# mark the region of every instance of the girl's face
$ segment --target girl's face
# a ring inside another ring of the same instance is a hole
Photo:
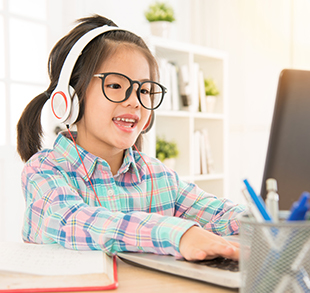
[[[150,116],[150,111],[142,107],[137,97],[137,92],[138,85],[134,83],[134,88],[130,96],[126,101],[119,103],[114,103],[108,100],[104,95],[102,91],[102,80],[97,77],[93,77],[86,91],[85,110],[83,117],[77,124],[78,132],[77,143],[88,151],[102,158],[115,154],[132,146],[148,121]],[[115,53],[103,63],[96,74],[112,72],[124,74],[133,80],[143,81],[150,80],[150,69],[149,64],[144,56],[140,51],[133,48],[124,46],[117,49]]]

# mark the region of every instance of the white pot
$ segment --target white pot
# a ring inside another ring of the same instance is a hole
[[[173,170],[175,169],[175,158],[166,158],[163,162],[166,166]]]
[[[153,21],[155,22],[150,22],[150,26],[152,35],[161,37],[168,38],[170,35],[171,26],[171,22],[165,21]]]
[[[206,103],[206,112],[210,113],[214,113],[216,100],[217,98],[214,96],[207,96],[205,97]]]

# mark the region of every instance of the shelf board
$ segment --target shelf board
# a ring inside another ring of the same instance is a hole
[[[220,120],[224,119],[224,115],[220,113],[209,113],[195,112],[197,113],[192,113],[193,117],[196,118],[201,118],[212,119],[216,119]]]
[[[165,117],[189,117],[189,112],[187,111],[162,111],[158,110],[156,113],[156,116]]]
[[[215,49],[189,43],[180,42],[175,40],[153,36],[147,40],[147,42],[151,42],[151,45],[161,49],[168,50],[190,53],[203,56],[207,58],[210,58],[217,59],[221,60],[227,57],[227,53],[223,51]]]
[[[224,174],[220,173],[215,173],[217,174],[207,174],[191,176],[190,175],[186,176],[180,176],[180,179],[187,182],[192,182],[205,181],[222,180],[224,179]]]
[[[216,180],[220,180],[224,179],[224,174],[220,173],[216,173],[214,174],[209,174],[195,175],[194,177],[194,181],[207,181]]]
[[[219,113],[206,113],[198,112],[180,111],[157,111],[156,114],[156,116],[163,117],[184,117],[186,118],[191,117],[196,118],[221,120],[224,119],[224,115]]]

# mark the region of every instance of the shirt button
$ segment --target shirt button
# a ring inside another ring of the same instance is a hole
[[[110,196],[114,195],[114,191],[111,189],[108,190],[108,195]]]

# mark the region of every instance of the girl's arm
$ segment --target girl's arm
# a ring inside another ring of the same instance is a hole
[[[176,201],[176,208],[175,215],[182,218],[192,220],[200,224],[203,229],[210,231],[218,235],[223,236],[238,234],[240,224],[238,216],[245,211],[245,206],[239,204],[235,204],[229,200],[224,198],[218,198],[204,191],[194,184],[178,181],[178,195]]]
[[[179,249],[183,257],[189,260],[201,260],[220,256],[237,260],[239,257],[239,244],[234,242],[228,241],[224,238],[219,236],[231,235],[239,233],[239,228],[240,224],[238,218],[245,209],[244,205],[237,205],[226,199],[220,199],[201,190],[198,186],[181,181],[179,181],[178,197],[176,203],[176,216],[194,221],[200,224],[202,227],[192,227],[184,233],[180,241]]]
[[[23,231],[23,237],[25,241],[39,243],[58,243],[67,248],[81,250],[102,250],[110,254],[120,251],[141,251],[180,256],[179,247],[180,237],[196,223],[179,218],[168,216],[162,216],[154,213],[150,214],[145,212],[112,212],[105,208],[86,204],[75,188],[67,183],[64,177],[56,168],[27,166],[23,174],[23,185],[26,201],[26,208]]]

